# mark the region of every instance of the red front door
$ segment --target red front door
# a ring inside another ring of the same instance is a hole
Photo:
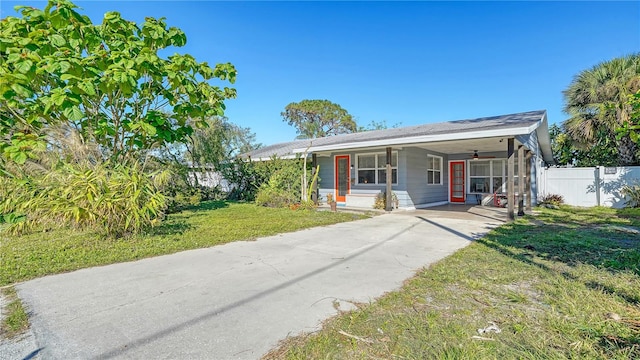
[[[465,162],[463,161],[453,161],[449,163],[450,195],[450,202],[455,203],[465,203]]]
[[[350,188],[350,175],[349,177],[350,166],[349,162],[350,162],[348,154],[341,156],[335,156],[335,186],[336,202],[346,202],[346,196],[349,192]]]

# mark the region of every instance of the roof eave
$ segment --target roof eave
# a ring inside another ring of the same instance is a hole
[[[292,150],[293,153],[301,153],[305,151],[312,152],[352,149],[371,147],[378,147],[398,145],[403,145],[443,141],[466,140],[477,138],[500,137],[512,136],[529,134],[535,130],[539,126],[541,122],[537,122],[531,126],[505,129],[498,129],[479,131],[448,134],[426,135],[410,137],[394,138],[379,140],[356,142],[339,144],[335,144],[323,146],[312,146],[304,149],[298,148]],[[546,113],[544,118],[546,120]]]
[[[274,158],[288,160],[301,158],[302,157],[297,154],[299,153],[293,153],[289,154],[283,155],[278,156],[277,154],[267,157],[248,157],[247,159],[251,161],[251,162],[266,161],[270,161],[274,159]],[[307,155],[308,159],[309,155]]]
[[[551,146],[551,142],[548,127],[547,113],[545,112],[536,129],[536,134],[538,139],[538,143],[541,150],[544,161],[548,164],[554,165],[555,163]]]

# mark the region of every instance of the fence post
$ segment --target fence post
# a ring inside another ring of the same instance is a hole
[[[596,196],[596,205],[599,206],[601,205],[601,198],[600,173],[600,166],[596,166],[595,168],[594,175],[595,188]]]

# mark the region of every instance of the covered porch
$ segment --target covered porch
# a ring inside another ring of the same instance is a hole
[[[408,210],[448,204],[505,206],[509,221],[533,208],[538,195],[537,180],[543,167],[554,162],[551,150],[546,111],[539,110],[526,112],[471,119],[345,134],[314,139],[309,139],[280,144],[253,152],[250,156],[254,159],[262,159],[271,156],[301,156],[311,161],[313,171],[319,170],[319,182],[312,190],[316,201],[332,199],[340,207],[359,207],[372,210],[376,197],[384,195],[386,211],[390,211],[395,207]]]
[[[312,155],[312,168],[316,169],[319,157],[329,157],[332,163],[336,198],[340,198],[339,207],[363,207],[371,209],[377,195],[381,193],[386,196],[386,211],[392,211],[398,202],[397,194],[405,194],[411,197],[411,184],[416,182],[416,178],[424,177],[424,188],[434,190],[430,183],[439,184],[446,193],[440,201],[428,203],[416,203],[416,208],[421,208],[445,204],[466,205],[481,205],[506,208],[508,219],[514,219],[516,215],[524,215],[525,211],[531,211],[536,196],[532,189],[532,178],[536,176],[536,150],[530,147],[526,138],[498,136],[491,137],[417,143],[392,146],[362,148],[349,154],[343,153],[315,151]],[[419,150],[427,154],[439,154],[426,156],[430,163],[425,171],[412,165],[410,152],[414,153]],[[362,156],[376,157],[376,170],[362,169]],[[375,172],[375,183],[379,187],[361,183]],[[323,167],[328,165],[325,159]]]

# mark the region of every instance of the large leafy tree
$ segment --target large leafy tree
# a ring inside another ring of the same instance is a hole
[[[631,109],[630,115],[628,121],[622,124],[622,126],[618,129],[617,134],[618,139],[628,137],[637,144],[639,151],[640,149],[640,90],[634,94],[629,97],[628,103]]]
[[[225,179],[230,180],[242,175],[236,173],[241,172],[243,167],[238,165],[238,155],[260,148],[261,144],[257,143],[255,135],[250,128],[245,128],[231,122],[225,117],[216,117],[208,120],[208,126],[203,128],[196,129],[185,146],[185,160],[192,165],[193,168],[206,169],[214,169],[221,174]]]
[[[596,134],[596,141],[588,148],[584,148],[575,145],[574,141],[563,128],[553,123],[549,129],[553,154],[558,165],[569,165],[581,167],[602,166],[616,166],[618,163],[616,144],[608,134]]]
[[[298,134],[298,138],[316,138],[346,133],[356,132],[358,128],[353,116],[339,105],[327,100],[303,100],[297,103],[294,102],[287,105],[281,115],[284,121],[296,128]]]
[[[168,169],[172,172],[171,187],[166,187],[165,192],[170,196],[169,211],[179,210],[188,205],[193,205],[200,200],[218,199],[224,196],[246,199],[244,189],[254,189],[251,183],[253,179],[251,166],[238,159],[238,155],[255,149],[262,145],[256,142],[255,134],[248,128],[242,127],[231,122],[225,117],[213,117],[206,120],[208,126],[195,128],[188,140],[183,144],[175,144],[164,146],[160,151],[155,151],[153,159],[149,163],[149,168]],[[211,184],[204,187],[202,181],[215,180],[219,174],[235,187],[230,194],[224,193],[222,189]]]
[[[609,160],[620,165],[636,165],[640,163],[637,154],[637,144],[629,137],[616,137],[616,132],[620,127],[629,122],[632,109],[628,101],[630,95],[640,90],[640,53],[606,61],[579,73],[564,92],[565,106],[564,110],[570,117],[563,125],[574,144],[577,148],[586,151],[599,144],[609,143],[618,151],[611,151],[613,158]]]
[[[380,130],[384,130],[390,128],[387,124],[386,120],[379,121],[371,120],[370,123],[364,126],[358,126],[357,132],[362,132]],[[397,128],[402,124],[400,123],[396,123],[391,126],[391,128]]]
[[[193,131],[193,127],[206,126],[206,119],[224,114],[224,100],[237,96],[234,89],[211,85],[210,80],[235,82],[236,69],[229,63],[210,66],[205,62],[199,62],[190,55],[176,54],[163,58],[159,52],[171,46],[180,47],[186,45],[186,35],[179,29],[167,26],[164,19],[147,18],[141,25],[124,19],[116,12],[106,13],[101,24],[93,24],[89,18],[77,12],[74,4],[66,0],[54,0],[42,10],[23,6],[15,7],[22,17],[8,17],[0,21],[0,124],[0,154],[20,164],[34,156],[35,151],[54,147],[47,143],[49,130],[62,125],[70,132],[78,133],[83,142],[96,144],[105,158],[119,161],[136,156],[139,152],[170,143],[184,142]]]
[[[571,140],[561,127],[556,124],[552,124],[549,128],[552,149],[554,158],[557,164],[562,165],[573,164],[576,155],[576,151],[572,145]]]
[[[257,143],[255,133],[252,132],[250,128],[245,128],[231,122],[225,117],[215,117],[208,120],[208,126],[196,129],[191,136],[186,148],[186,156],[188,161],[198,166],[211,166],[218,168],[223,164],[235,159],[239,155],[259,148],[261,144]]]

